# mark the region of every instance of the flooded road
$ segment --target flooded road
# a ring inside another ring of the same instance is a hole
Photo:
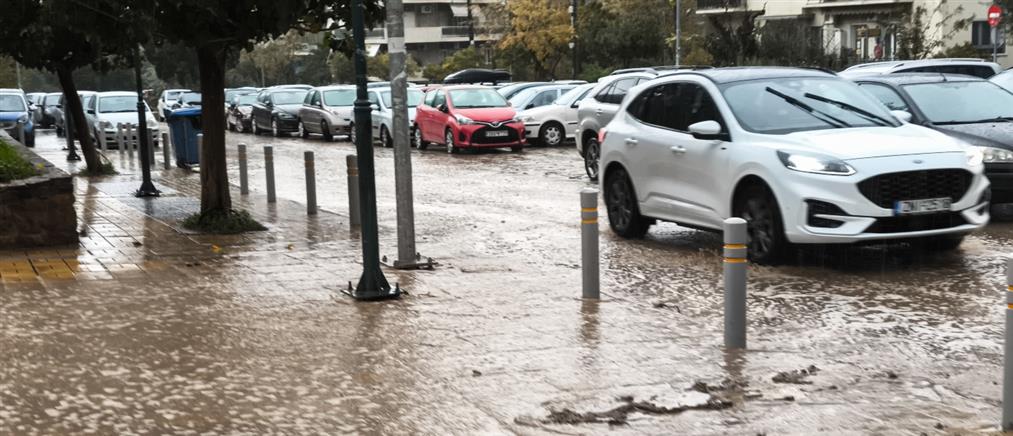
[[[922,253],[905,247],[805,250],[787,267],[749,266],[748,351],[722,350],[721,236],[666,224],[653,227],[644,241],[623,240],[610,233],[601,208],[602,302],[580,301],[579,189],[590,186],[573,146],[450,156],[439,146],[413,156],[418,251],[442,264],[436,271],[386,271],[387,277],[411,293],[400,302],[356,305],[338,291],[359,274],[357,235],[348,231],[345,156],[355,152],[349,142],[228,134],[231,182],[238,185],[237,144],[249,144],[251,197],[236,201],[266,222],[271,231],[238,239],[181,236],[169,227],[143,226],[145,256],[166,260],[171,271],[115,280],[0,287],[0,433],[151,433],[577,434],[612,432],[622,434],[954,434],[994,431],[999,423],[1006,256],[1013,251],[1013,222],[997,222],[967,239],[956,253]],[[396,254],[393,155],[391,149],[375,148],[382,254]],[[305,202],[303,151],[315,151],[320,218],[307,219],[296,203]],[[263,145],[273,145],[279,198],[296,206],[268,209],[264,199]],[[156,180],[183,193],[195,193],[197,175],[156,169]],[[113,151],[122,179],[137,180],[135,167]],[[118,200],[112,194],[93,208],[110,214]],[[51,135],[39,135],[40,151],[59,147]],[[214,242],[231,255],[214,254],[205,247]],[[126,210],[127,219],[146,224],[142,214]]]

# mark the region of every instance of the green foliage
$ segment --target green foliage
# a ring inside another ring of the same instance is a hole
[[[569,21],[569,15],[564,2],[549,0],[514,0],[506,4],[510,14],[510,25],[499,46],[503,48],[516,48],[524,51],[532,60],[537,72],[550,78],[555,78],[557,68],[562,60],[569,52],[568,44],[572,39],[574,33]]]
[[[221,234],[234,234],[252,231],[263,231],[268,229],[253,218],[246,210],[232,210],[225,212],[218,210],[213,210],[202,213],[195,214],[188,217],[183,221],[183,227],[187,229],[204,233]]]
[[[14,147],[1,140],[0,141],[0,183],[6,183],[12,181],[31,177],[37,174],[35,169],[30,162],[26,160],[16,151]]]
[[[990,53],[984,53],[980,50],[974,47],[970,42],[966,42],[966,43],[949,47],[938,53],[935,57],[938,58],[974,58],[989,59],[991,58]]]
[[[965,29],[971,24],[973,17],[961,18],[956,18],[963,14],[963,5],[951,9],[947,0],[941,0],[931,11],[922,5],[916,6],[912,12],[904,16],[903,23],[898,29],[897,33],[898,45],[898,58],[903,59],[926,59],[945,47],[946,42]]]
[[[433,81],[441,81],[448,75],[459,70],[471,68],[480,68],[485,66],[485,60],[481,53],[474,47],[469,47],[458,51],[444,60],[442,64],[434,64],[426,66],[423,70],[423,75],[427,78]]]

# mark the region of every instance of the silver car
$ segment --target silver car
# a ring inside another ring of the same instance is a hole
[[[393,142],[391,133],[393,129],[393,117],[391,88],[387,87],[377,88],[369,89],[368,97],[372,107],[372,124],[373,138],[377,139],[383,147],[393,147]],[[417,107],[424,97],[424,93],[421,90],[409,87],[407,91],[408,126],[412,125],[414,121]]]
[[[58,117],[54,121],[57,132],[57,136],[63,137],[65,133],[65,120],[64,113],[65,103],[63,98],[61,95],[59,106],[61,110]],[[89,106],[91,99],[96,95],[96,91],[79,91],[78,94],[83,108],[87,108]]]
[[[608,124],[615,115],[623,99],[631,88],[642,81],[646,81],[656,77],[655,73],[637,72],[607,76],[600,79],[598,83],[579,104],[578,111],[578,123],[576,137],[577,150],[584,160],[585,171],[591,180],[598,180],[598,163],[601,149],[598,139],[599,130]]]
[[[306,138],[311,134],[320,134],[328,141],[332,140],[334,135],[347,135],[354,141],[353,128],[353,105],[356,98],[356,88],[351,85],[342,85],[338,86],[328,86],[313,88],[307,94],[302,107],[299,110],[299,117],[298,132],[301,137]]]

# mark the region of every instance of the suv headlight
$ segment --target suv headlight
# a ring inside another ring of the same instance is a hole
[[[967,152],[968,158],[968,165],[975,166],[983,162],[988,163],[1013,163],[1013,151],[994,147],[975,147],[975,150]]]
[[[790,153],[778,150],[777,154],[782,163],[789,169],[802,172],[818,174],[845,176],[857,173],[851,166],[838,159],[822,156],[806,154]]]
[[[455,118],[458,123],[464,125],[474,124],[474,121],[471,119],[462,115],[455,115]]]

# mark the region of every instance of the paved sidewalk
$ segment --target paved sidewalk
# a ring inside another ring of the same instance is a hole
[[[282,199],[270,207],[262,195],[233,196],[235,207],[248,210],[270,230],[235,236],[194,235],[179,230],[179,221],[198,209],[198,175],[179,169],[152,171],[163,197],[139,200],[130,194],[140,185],[140,170],[123,154],[109,152],[120,176],[76,179],[81,245],[0,254],[0,434],[575,434],[611,432],[621,434],[895,434],[983,432],[994,427],[998,410],[990,392],[956,393],[951,386],[995,371],[989,364],[962,362],[950,381],[928,381],[942,372],[909,366],[912,348],[889,337],[855,346],[853,339],[816,340],[760,314],[763,323],[749,353],[725,353],[720,346],[720,319],[711,315],[718,288],[717,238],[703,236],[695,268],[658,270],[656,274],[687,284],[706,284],[707,296],[686,292],[684,302],[663,297],[646,272],[633,266],[626,275],[604,277],[607,292],[602,303],[581,302],[576,256],[509,264],[493,258],[456,258],[448,248],[480,243],[447,236],[431,244],[444,266],[436,271],[386,271],[387,278],[410,291],[400,302],[357,304],[339,292],[359,275],[360,246],[341,209],[307,217],[304,204]],[[38,152],[56,164],[70,169],[54,140],[41,139]],[[383,227],[383,246],[393,246],[393,229]],[[576,218],[566,242],[580,241]],[[648,296],[627,293],[627,286],[644,289]],[[605,249],[605,263],[622,264]],[[864,360],[875,349],[877,362]],[[790,382],[775,381],[782,371]]]

